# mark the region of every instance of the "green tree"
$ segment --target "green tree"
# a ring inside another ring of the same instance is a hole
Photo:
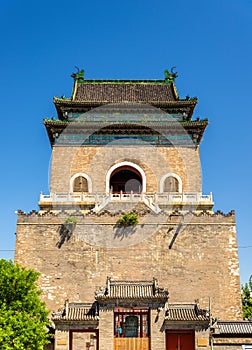
[[[244,319],[252,319],[252,296],[251,298],[252,292],[252,276],[251,274],[249,281],[249,283],[245,283],[245,285],[242,285],[242,301],[243,315]]]
[[[49,335],[47,329],[49,324],[48,315],[49,313],[46,309],[45,304],[40,299],[40,292],[37,287],[37,281],[40,274],[31,269],[26,269],[19,265],[13,264],[13,262],[2,259],[0,261],[0,342],[2,350],[11,350],[15,349],[22,350],[42,350],[49,341]]]

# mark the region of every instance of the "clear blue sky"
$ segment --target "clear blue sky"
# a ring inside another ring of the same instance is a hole
[[[241,274],[241,282],[245,284],[252,272],[252,215],[251,146],[252,116],[251,110],[252,52],[252,0],[190,0],[168,0],[86,1],[46,0],[42,1],[26,0],[21,1],[1,0],[0,13],[1,53],[0,57],[1,143],[0,257],[13,258],[15,243],[16,210],[21,209],[27,212],[36,209],[40,191],[48,193],[48,173],[51,149],[42,122],[45,117],[57,116],[52,101],[53,96],[71,96],[72,82],[70,75],[77,66],[85,69],[85,77],[91,79],[163,79],[165,69],[175,66],[179,74],[176,83],[180,97],[184,98],[188,94],[200,98],[194,117],[208,118],[210,122],[201,145],[203,181],[203,193],[213,192],[216,210],[228,212],[232,209],[236,211]]]

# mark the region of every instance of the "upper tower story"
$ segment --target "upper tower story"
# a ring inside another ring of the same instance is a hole
[[[52,160],[50,186],[50,195],[41,195],[39,204],[41,209],[47,209],[53,207],[78,205],[81,209],[90,208],[98,211],[101,206],[98,202],[106,203],[111,200],[132,200],[137,198],[143,200],[154,210],[163,207],[174,209],[173,207],[211,210],[213,206],[211,195],[203,196],[200,167],[199,146],[208,121],[199,119],[193,120],[193,113],[198,101],[197,98],[179,98],[174,81],[178,73],[165,71],[165,80],[84,80],[84,70],[72,74],[74,84],[71,98],[53,98],[58,116],[57,120],[45,119],[44,122],[52,148]]]

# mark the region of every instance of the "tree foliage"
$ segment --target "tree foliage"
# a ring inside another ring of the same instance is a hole
[[[249,281],[249,283],[245,283],[245,285],[242,285],[242,301],[243,315],[244,319],[250,320],[251,318],[252,320],[252,276],[251,274]]]
[[[14,265],[12,261],[1,259],[0,262],[0,339],[1,349],[6,350],[11,350],[15,349],[22,350],[42,350],[49,341],[47,326],[49,325],[48,314],[44,303],[40,300],[40,292],[37,287],[38,273],[31,269],[26,269],[19,265]]]

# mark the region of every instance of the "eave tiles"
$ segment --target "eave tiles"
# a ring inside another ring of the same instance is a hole
[[[157,282],[154,278],[152,281],[113,281],[110,279],[108,279],[106,288],[102,287],[96,291],[95,295],[97,300],[104,299],[149,299],[156,298],[154,299],[163,298],[165,299],[168,298],[168,291],[162,289],[157,286]]]
[[[209,321],[209,313],[208,313],[204,310],[199,309],[197,304],[169,304],[168,309],[166,315],[166,321]]]
[[[221,335],[225,334],[226,335],[237,335],[241,334],[241,335],[245,334],[249,334],[252,335],[252,322],[247,321],[235,322],[224,322],[218,321],[216,331],[217,329],[217,333]]]
[[[65,307],[60,311],[52,314],[52,320],[55,321],[95,321],[99,320],[98,310],[97,305],[93,304],[70,303],[69,303],[67,301]]]

